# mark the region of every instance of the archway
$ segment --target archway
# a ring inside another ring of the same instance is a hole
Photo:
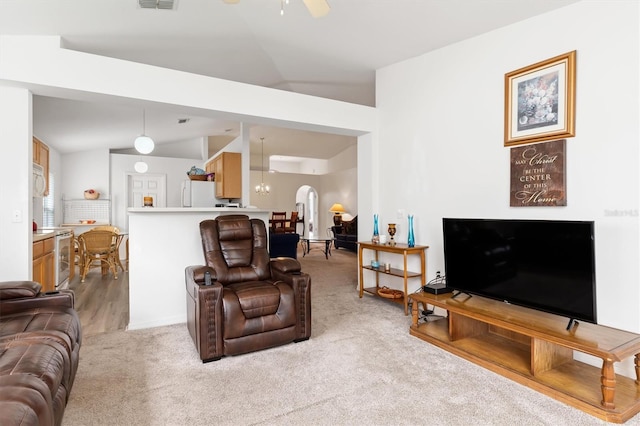
[[[296,207],[303,227],[301,235],[305,238],[320,237],[319,228],[318,205],[318,194],[314,187],[307,185],[303,185],[297,190],[296,197]]]

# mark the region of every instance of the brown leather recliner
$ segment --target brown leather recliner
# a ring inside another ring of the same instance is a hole
[[[301,272],[300,262],[291,258],[280,258],[270,259],[267,249],[267,234],[264,222],[244,215],[225,215],[199,223],[206,266],[187,266],[185,272],[187,295],[187,327],[203,362],[217,360],[226,355],[235,355],[308,339],[311,333],[311,280],[309,275]],[[207,286],[205,272],[211,274],[211,284]]]

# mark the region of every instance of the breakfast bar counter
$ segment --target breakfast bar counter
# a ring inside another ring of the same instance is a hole
[[[170,207],[164,208],[140,207],[127,209],[129,224],[129,286],[130,312],[129,329],[139,329],[187,322],[186,309],[184,271],[186,266],[204,264],[204,257],[198,224],[204,220],[213,219],[220,215],[235,214],[245,214],[252,218],[262,219],[267,224],[271,211],[252,208],[186,208]]]

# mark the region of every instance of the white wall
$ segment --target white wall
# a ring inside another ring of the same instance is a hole
[[[262,175],[260,171],[250,171],[250,204],[271,211],[285,211],[290,212],[295,210],[297,190],[304,185],[308,185],[316,189],[318,194],[319,210],[319,230],[329,229],[333,224],[333,213],[328,212],[333,203],[341,203],[349,213],[356,217],[358,213],[358,170],[352,166],[355,162],[353,158],[357,153],[357,149],[353,147],[339,154],[328,161],[329,169],[335,172],[319,175],[311,174],[281,173],[264,173],[264,179],[271,189],[270,193],[266,195],[256,195],[254,188],[262,181]],[[349,163],[351,167],[344,169]],[[324,236],[324,230],[319,235]]]
[[[63,216],[63,210],[61,201],[63,192],[63,162],[62,157],[56,149],[49,147],[49,172],[53,175],[54,183],[54,215],[55,213],[54,224],[56,226],[62,222]],[[39,209],[42,211],[42,200],[38,198],[39,202]],[[40,216],[42,216],[42,212],[40,212]]]
[[[112,220],[113,224],[123,230],[128,230],[128,222],[126,213],[127,203],[126,197],[127,173],[135,173],[134,164],[141,159],[149,165],[148,174],[166,174],[166,207],[181,207],[181,183],[188,178],[186,172],[193,166],[203,168],[203,160],[160,157],[148,155],[143,156],[137,155],[111,154],[110,175],[110,181],[112,208]]]
[[[265,195],[260,195],[255,192],[255,186],[261,183],[261,171],[250,171],[250,204],[259,208],[272,211],[286,211],[290,212],[295,210],[296,202],[296,192],[300,186],[307,185],[314,187],[319,191],[323,177],[316,175],[309,175],[286,173],[264,173],[264,181],[270,186],[270,193]]]
[[[59,186],[58,195],[65,199],[84,199],[84,190],[91,189],[97,190],[100,194],[100,199],[109,199],[111,195],[110,192],[110,180],[109,149],[99,149],[62,155],[62,163],[63,171],[61,174],[62,178]]]
[[[326,228],[333,226],[333,218],[334,214],[328,211],[334,203],[338,203],[342,204],[346,211],[348,213],[354,217],[358,215],[358,202],[357,197],[358,191],[357,168],[344,170],[324,175],[321,186],[317,188],[319,195],[319,212],[321,225],[326,224]]]
[[[18,88],[0,86],[0,183],[0,248],[0,280],[17,280],[32,279],[32,186],[33,182],[32,171],[32,94],[26,90]]]
[[[594,220],[596,225],[597,311],[598,323],[640,332],[639,239],[638,228],[639,160],[638,96],[639,90],[639,19],[638,2],[584,1],[380,70],[377,74],[377,106],[380,118],[380,147],[374,166],[379,173],[380,189],[384,199],[376,205],[383,223],[396,218],[398,208],[415,214],[417,244],[428,244],[428,276],[433,279],[436,270],[444,271],[441,223],[442,217],[529,218]],[[517,69],[577,49],[577,80],[576,137],[567,139],[566,166],[566,183],[568,203],[567,207],[509,207],[510,173],[510,149],[503,146],[504,74]],[[399,233],[399,239],[406,238],[406,219]],[[611,215],[615,211],[627,211],[631,214]]]

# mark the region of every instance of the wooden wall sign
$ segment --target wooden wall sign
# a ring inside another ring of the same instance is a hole
[[[559,140],[511,148],[511,177],[510,206],[515,207],[548,206],[566,206],[566,183],[565,164],[566,140]]]

